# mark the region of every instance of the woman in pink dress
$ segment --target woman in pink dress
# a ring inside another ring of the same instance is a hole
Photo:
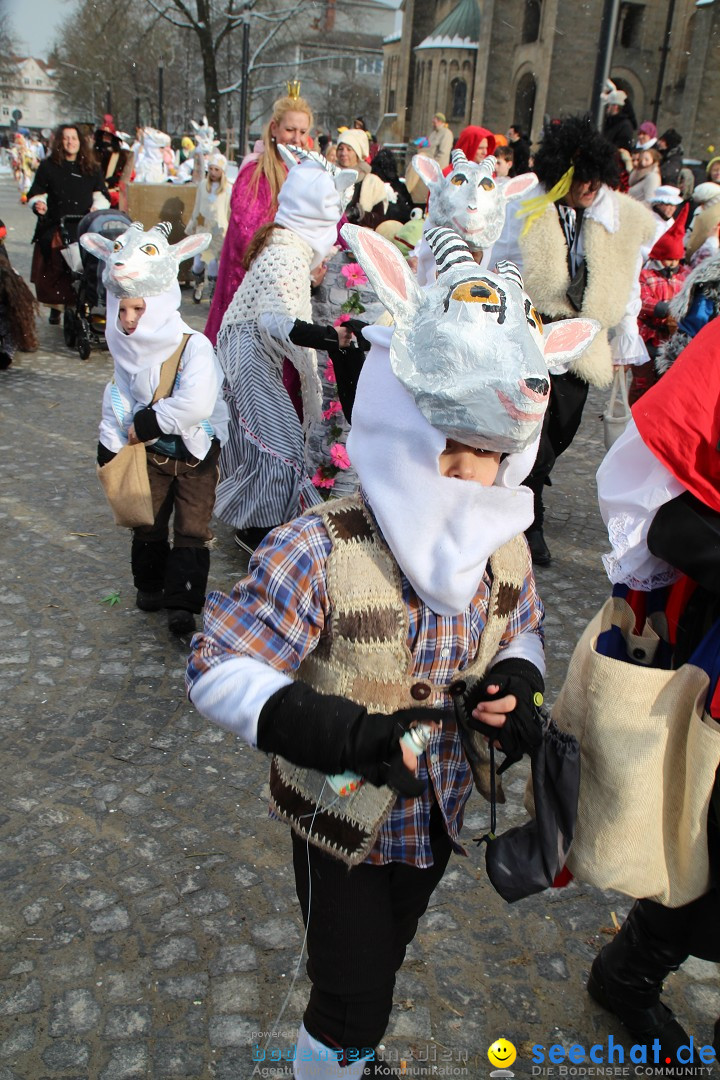
[[[242,261],[251,238],[261,226],[273,220],[277,207],[277,195],[288,173],[277,151],[277,144],[306,146],[313,119],[311,108],[304,99],[287,96],[274,102],[272,118],[263,132],[263,152],[248,155],[240,169],[232,191],[229,223],[222,250],[216,287],[204,333],[214,345],[225,312],[245,274]]]

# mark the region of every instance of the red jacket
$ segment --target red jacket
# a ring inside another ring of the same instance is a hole
[[[690,270],[689,266],[680,266],[674,269],[666,269],[646,268],[641,271],[640,278],[641,309],[638,316],[639,332],[646,345],[658,347],[670,337],[671,328],[668,324],[667,316],[660,318],[654,314],[656,304],[662,301],[669,302],[678,294]]]

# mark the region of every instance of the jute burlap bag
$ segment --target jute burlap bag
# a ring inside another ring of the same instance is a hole
[[[115,524],[122,527],[152,526],[154,519],[153,506],[148,472],[146,447],[142,442],[124,446],[111,461],[103,466],[97,466],[97,475],[113,515]]]
[[[688,663],[675,671],[635,665],[597,654],[597,636],[615,623],[624,635],[631,656],[643,653],[650,663],[659,638],[651,629],[634,636],[635,615],[625,601],[612,597],[588,625],[571,658],[567,676],[552,713],[558,727],[573,734],[581,745],[581,781],[575,836],[567,863],[576,879],[638,898],[649,897],[670,907],[681,906],[704,894],[710,886],[706,828],[708,809],[720,756],[720,726],[703,711],[710,679],[703,670]]]
[[[147,463],[147,453],[145,443],[126,444],[106,465],[96,467],[98,478],[113,515],[116,525],[130,528],[153,525],[154,520],[153,505]],[[152,400],[151,405],[170,395],[177,375],[184,350],[191,334],[184,334],[178,347],[162,364],[158,385]]]

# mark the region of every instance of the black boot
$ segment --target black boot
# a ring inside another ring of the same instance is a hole
[[[533,564],[542,567],[549,566],[552,560],[551,553],[545,541],[542,528],[534,525],[526,531],[526,536],[530,550]]]
[[[673,943],[653,933],[652,924],[643,901],[637,901],[616,937],[602,949],[593,963],[587,986],[588,992],[596,1001],[620,1020],[638,1044],[648,1046],[649,1063],[653,1063],[652,1046],[655,1039],[659,1040],[661,1065],[667,1057],[676,1065],[678,1047],[688,1044],[688,1036],[671,1011],[660,999],[664,978],[683,963],[688,954],[680,951]]]
[[[145,611],[157,611],[164,607],[163,588],[167,562],[170,551],[167,541],[145,541],[133,536],[131,551],[131,565],[134,583],[137,590],[136,606]]]
[[[194,283],[193,292],[193,299],[194,303],[199,304],[202,299],[204,286],[205,274],[204,270],[199,273],[192,271],[192,275]]]
[[[257,547],[261,544],[265,537],[275,526],[261,527],[250,527],[236,530],[234,538],[236,545],[251,557]]]
[[[204,547],[174,547],[170,553],[166,565],[164,586],[165,606],[169,609],[176,609],[197,613],[201,612],[204,603],[206,586],[209,572],[210,557],[209,548]]]
[[[168,608],[167,615],[168,629],[173,633],[181,636],[187,634],[194,633],[196,626],[194,615],[189,610]]]

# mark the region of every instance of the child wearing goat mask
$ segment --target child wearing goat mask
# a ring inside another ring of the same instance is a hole
[[[171,247],[168,243],[169,226],[162,224],[145,232],[137,222],[113,243],[92,232],[82,237],[83,246],[105,262],[104,280],[108,295],[106,336],[114,364],[114,376],[105,390],[98,448],[98,464],[105,467],[125,445],[145,444],[154,522],[133,528],[131,559],[137,606],[143,611],[167,610],[168,628],[177,635],[195,629],[195,615],[202,610],[209,569],[210,520],[214,504],[220,447],[227,437],[227,409],[220,393],[222,374],[209,341],[184,323],[179,313],[180,292],[177,280],[178,262],[204,249],[210,241],[209,233],[192,236]],[[171,516],[173,543],[169,544]]]
[[[397,249],[371,230],[345,225],[342,232],[396,325],[364,329],[372,346],[359,379],[347,448],[363,493],[329,502],[269,534],[231,594],[209,594],[204,632],[194,639],[187,678],[190,697],[201,713],[274,757],[269,772],[273,813],[290,824],[297,892],[307,930],[311,992],[297,1040],[294,1067],[296,1080],[343,1080],[392,1075],[374,1055],[389,1022],[396,973],[452,854],[465,854],[459,835],[473,780],[487,797],[491,786],[486,735],[517,760],[540,736],[533,700],[544,690],[543,615],[523,531],[532,516],[532,494],[520,485],[534,457],[549,390],[547,357],[556,363],[592,337],[593,327],[582,321],[542,335],[515,268],[507,277],[482,273],[464,241],[444,228],[427,234],[439,269],[437,284],[420,290]],[[457,328],[469,318],[475,321],[474,347]],[[450,709],[454,694],[463,697],[464,713]],[[473,767],[464,751],[467,739],[473,747]]]

